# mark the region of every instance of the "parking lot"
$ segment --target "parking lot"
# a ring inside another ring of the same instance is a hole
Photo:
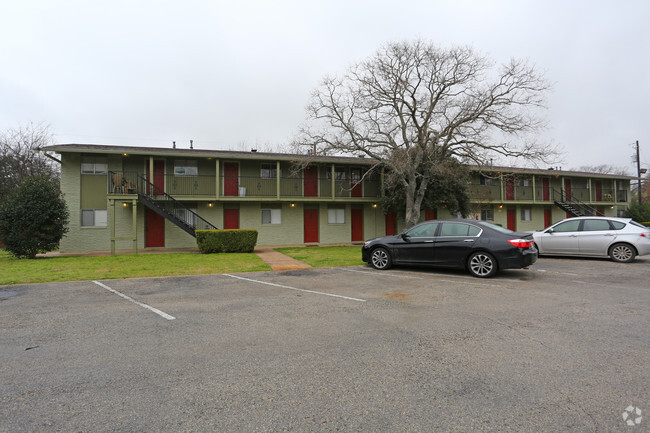
[[[602,260],[541,258],[531,269],[506,271],[491,279],[476,279],[462,272],[400,267],[381,272],[367,266],[188,277],[92,281],[0,287],[0,408],[0,431],[417,431],[650,431],[650,338],[647,331],[650,320],[650,258],[642,257],[628,265]],[[645,412],[639,423],[629,428],[622,415],[630,405]]]

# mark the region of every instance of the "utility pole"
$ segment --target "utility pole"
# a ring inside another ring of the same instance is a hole
[[[642,181],[641,176],[640,159],[640,155],[639,142],[640,141],[636,140],[636,160],[637,164],[638,186],[638,201],[640,206],[642,203]]]

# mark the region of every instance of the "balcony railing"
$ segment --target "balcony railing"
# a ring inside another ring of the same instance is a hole
[[[324,198],[370,198],[375,199],[381,197],[381,186],[379,181],[372,179],[355,182],[349,180],[335,180],[333,186],[331,179],[321,178],[288,177],[274,178],[263,178],[255,176],[222,176],[217,180],[216,176],[204,175],[190,176],[160,175],[154,174],[153,183],[158,186],[168,194],[175,197],[212,197],[289,198],[301,198],[305,197]],[[142,187],[138,182],[138,172],[108,172],[108,194],[137,194]],[[331,191],[334,186],[334,195]]]

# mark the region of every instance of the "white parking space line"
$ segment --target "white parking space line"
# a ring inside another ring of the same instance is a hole
[[[303,292],[308,293],[316,294],[344,299],[349,300],[361,302],[366,302],[366,300],[357,298],[350,297],[328,293],[310,290],[296,288],[284,285],[257,280],[247,278],[233,275],[229,274],[224,274],[222,275],[241,280],[272,286]]]
[[[426,275],[430,278],[415,277],[415,276],[401,274],[391,273],[383,271],[364,271],[349,269],[342,269],[349,272],[369,274],[377,276],[388,276],[397,278],[414,279],[425,280],[425,279],[429,280],[434,277],[431,275]],[[436,282],[440,282],[459,283],[491,287],[498,287],[500,285],[475,282],[469,279],[465,279],[461,278],[454,280],[434,278]]]
[[[135,300],[128,296],[97,281],[92,281],[92,282],[109,291],[137,305],[153,312],[168,320],[174,320],[176,318],[162,311],[148,305]]]

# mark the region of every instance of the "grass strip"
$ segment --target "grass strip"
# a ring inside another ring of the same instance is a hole
[[[238,253],[206,254],[172,253],[168,254],[149,254],[91,257],[41,257],[34,259],[20,259],[5,256],[0,258],[0,285],[7,285],[33,283],[114,279],[144,277],[156,277],[244,272],[265,271],[272,269],[255,254]]]
[[[313,267],[329,267],[350,266],[363,265],[364,263],[361,259],[361,246],[330,246],[326,247],[298,247],[276,248],[275,250],[308,264]]]

